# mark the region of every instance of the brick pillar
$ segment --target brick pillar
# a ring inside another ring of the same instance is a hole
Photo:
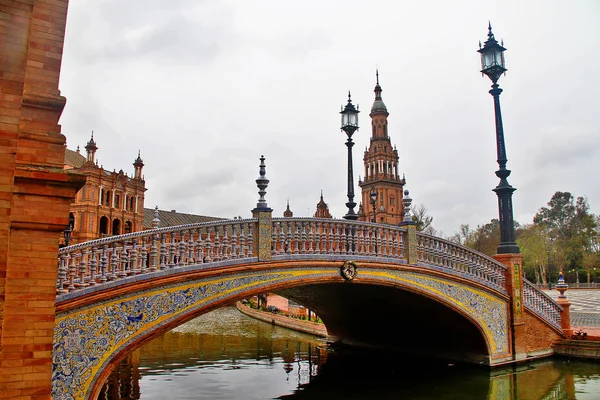
[[[565,292],[568,288],[568,286],[564,280],[564,275],[562,271],[560,271],[558,281],[556,285],[556,289],[560,293],[558,297],[557,302],[562,308],[561,315],[561,327],[564,333],[567,338],[571,338],[573,335],[573,330],[571,326],[570,309],[571,304],[567,298]]]
[[[68,0],[15,0],[2,3],[0,10],[0,275],[0,398],[51,399],[52,347],[55,310],[58,241],[60,233],[68,225],[69,203],[83,183],[83,178],[77,175],[68,175],[63,172],[65,141],[58,122],[66,101],[58,89]]]
[[[523,254],[497,254],[492,257],[507,267],[505,278],[506,284],[506,289],[511,298],[510,307],[511,305],[510,316],[512,334],[511,337],[513,357],[517,360],[526,357],[526,348],[524,343],[519,339],[525,334],[523,319],[523,275],[522,268]]]

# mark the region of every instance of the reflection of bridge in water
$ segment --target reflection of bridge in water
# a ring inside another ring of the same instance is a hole
[[[54,393],[70,393],[74,398],[94,397],[111,366],[141,344],[205,312],[262,292],[279,293],[315,311],[326,325],[331,340],[340,343],[398,350],[405,352],[495,366],[515,361],[551,355],[553,342],[561,337],[561,306],[521,277],[519,258],[508,255],[496,256],[500,261],[443,239],[417,233],[413,223],[398,226],[342,220],[310,218],[272,218],[270,209],[259,202],[252,219],[219,221],[158,229],[111,237],[70,246],[59,250],[53,378]]]

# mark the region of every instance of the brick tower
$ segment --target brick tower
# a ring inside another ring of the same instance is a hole
[[[362,191],[362,202],[359,209],[359,221],[371,221],[375,218],[378,223],[384,223],[396,225],[402,221],[402,209],[403,188],[406,180],[398,174],[398,152],[388,136],[388,122],[387,118],[389,114],[381,96],[382,89],[379,83],[378,70],[376,76],[375,99],[369,115],[372,120],[372,135],[369,148],[364,152],[364,179],[358,181]],[[373,198],[376,198],[375,211],[373,205]],[[371,197],[372,191],[376,196]]]

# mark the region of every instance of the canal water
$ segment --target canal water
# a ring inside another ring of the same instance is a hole
[[[206,399],[346,399],[483,400],[596,400],[600,399],[600,363],[569,360],[565,358],[554,358],[513,368],[493,369],[429,360],[415,359],[393,354],[377,354],[329,347],[324,341],[311,336],[255,320],[242,314],[233,307],[224,307],[195,319],[157,338],[131,354],[114,370],[104,386],[100,398],[108,400],[133,399],[153,400]]]

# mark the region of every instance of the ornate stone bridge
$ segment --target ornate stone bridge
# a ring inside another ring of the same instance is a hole
[[[520,270],[467,248],[442,239],[417,233],[413,224],[402,227],[344,220],[305,218],[272,218],[268,208],[251,219],[222,221],[158,229],[101,239],[64,248],[59,251],[56,311],[53,356],[53,398],[94,398],[113,365],[135,348],[173,327],[220,306],[266,291],[279,293],[311,308],[321,316],[333,341],[432,355],[493,366],[552,354],[551,344],[562,337],[560,306],[521,277]]]

